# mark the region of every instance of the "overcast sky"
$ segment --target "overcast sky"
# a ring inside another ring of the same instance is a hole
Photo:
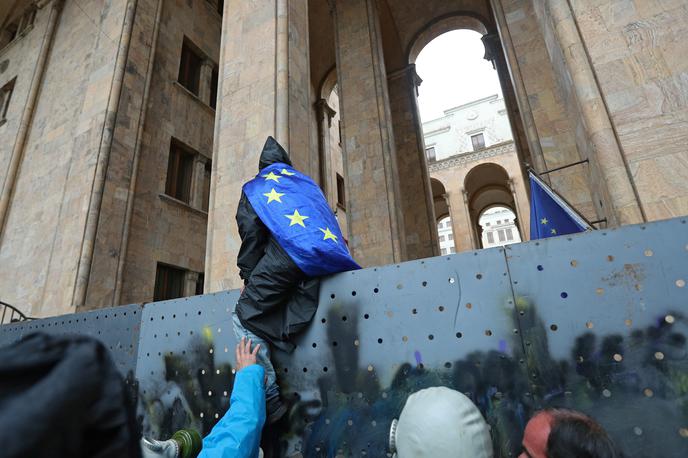
[[[497,73],[492,67],[491,63],[483,59],[484,49],[479,33],[469,30],[456,30],[441,35],[426,46],[419,55],[416,61],[416,70],[423,81],[419,89],[419,105],[421,116],[423,122],[442,116],[444,110],[496,93],[501,94]]]

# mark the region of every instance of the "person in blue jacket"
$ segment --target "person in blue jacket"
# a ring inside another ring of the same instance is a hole
[[[230,408],[204,439],[202,449],[199,458],[258,458],[260,451],[259,446],[263,427],[266,419],[265,387],[265,370],[256,361],[257,354],[260,349],[260,343],[251,351],[252,341],[242,338],[236,349],[236,374],[230,400]]]

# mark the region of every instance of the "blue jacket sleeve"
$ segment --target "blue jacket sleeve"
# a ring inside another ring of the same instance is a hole
[[[230,408],[207,436],[203,440],[203,448],[198,458],[257,458],[262,430],[266,417],[265,406],[264,369],[260,366],[255,364],[237,371],[230,400]]]

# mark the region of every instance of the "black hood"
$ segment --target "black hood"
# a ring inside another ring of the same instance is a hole
[[[276,163],[283,163],[291,166],[292,164],[287,153],[279,143],[270,135],[267,139],[260,156],[259,165],[259,171],[270,165]]]

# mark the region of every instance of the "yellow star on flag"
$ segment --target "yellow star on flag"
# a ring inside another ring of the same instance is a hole
[[[290,223],[289,225],[290,227],[297,224],[305,228],[304,220],[309,218],[308,216],[304,216],[299,214],[298,210],[295,210],[293,214],[291,215],[286,215],[284,216],[290,219]]]
[[[548,224],[548,222],[547,218],[543,218],[541,221],[541,224],[546,225]]]
[[[281,197],[286,194],[282,193],[278,193],[273,187],[269,193],[263,193],[264,196],[268,197],[268,201],[267,202],[268,204],[272,202],[272,201],[276,201],[282,204]]]
[[[324,233],[324,237],[323,240],[327,240],[330,239],[337,243],[337,236],[332,233],[329,229],[330,228],[326,228],[324,229],[320,228],[318,229]]]
[[[271,180],[276,182],[279,183],[279,178],[282,178],[279,176],[272,172],[270,172],[266,175],[260,175],[266,179],[266,181]]]
[[[551,229],[551,234],[555,235],[557,234],[557,230],[555,229]]]
[[[282,174],[288,176],[292,176],[296,174],[292,172],[291,172],[286,169],[283,168],[281,171]]]

